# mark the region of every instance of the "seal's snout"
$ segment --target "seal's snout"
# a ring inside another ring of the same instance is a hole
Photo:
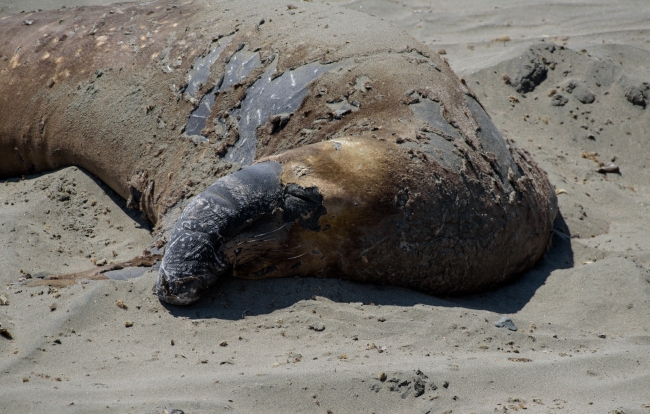
[[[281,200],[282,190],[279,177],[282,167],[279,163],[271,161],[257,164],[220,179],[193,199],[184,210],[174,228],[162,262],[157,283],[157,293],[161,301],[177,305],[186,305],[195,302],[217,282],[219,278],[230,270],[231,266],[222,251],[223,245],[238,232],[260,216],[273,213]]]
[[[178,277],[170,276],[161,266],[156,288],[159,299],[165,302],[175,305],[187,305],[193,303],[200,298],[205,291],[213,284],[209,282],[212,277],[207,278],[193,275],[185,277]]]
[[[200,225],[191,226],[195,220],[197,210],[201,211],[203,203],[196,199],[190,203],[181,216],[173,232],[162,261],[157,284],[157,291],[160,299],[171,304],[182,305],[190,304],[198,300],[217,281],[219,276],[228,271],[229,265],[218,251],[219,247],[210,233],[199,231]]]
[[[156,287],[156,291],[158,296],[160,300],[171,304],[178,305],[184,305],[188,303],[178,296],[178,290],[175,283],[171,283],[167,274],[163,269],[160,269],[157,283]]]
[[[222,272],[205,272],[197,274],[199,272],[169,272],[161,266],[159,273],[156,289],[159,299],[165,302],[175,305],[187,305],[195,302],[207,291],[213,286]]]

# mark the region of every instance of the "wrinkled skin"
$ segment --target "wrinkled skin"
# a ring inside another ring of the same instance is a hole
[[[526,152],[508,145],[472,93],[439,56],[409,36],[360,13],[300,3],[297,8],[273,1],[220,2],[191,1],[175,7],[163,2],[92,7],[8,17],[0,20],[0,178],[76,165],[90,171],[127,199],[130,206],[144,211],[167,243],[156,290],[162,301],[186,305],[199,299],[221,277],[261,278],[302,275],[329,276],[401,286],[435,294],[454,294],[481,290],[504,282],[531,267],[546,251],[557,210],[556,196],[545,174]],[[187,198],[198,193],[179,216]]]

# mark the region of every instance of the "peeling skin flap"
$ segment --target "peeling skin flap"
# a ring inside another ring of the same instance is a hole
[[[206,57],[199,56],[196,60],[191,71],[188,73],[188,85],[186,91],[191,97],[196,98],[196,94],[201,87],[205,84],[210,74],[211,65],[215,62],[227,44],[227,41],[224,44],[211,51]]]
[[[272,75],[276,69],[276,59],[273,64],[269,67],[262,77],[249,88],[239,113],[241,117],[239,124],[240,137],[236,144],[230,148],[224,159],[229,161],[236,162],[243,166],[252,164],[255,158],[257,141],[256,128],[266,122],[270,116],[285,113],[292,113],[300,107],[307,94],[309,83],[328,70],[330,65],[322,65],[316,62],[286,72],[272,80]]]
[[[231,86],[243,80],[256,68],[261,66],[259,53],[249,52],[244,48],[232,55],[227,64],[223,80],[216,90],[212,88],[202,97],[200,102],[196,109],[191,113],[184,131],[186,135],[190,136],[199,135],[205,126],[207,118],[210,114],[215,101],[215,94],[225,90]],[[210,65],[215,62],[225,45],[213,51],[205,58],[198,58],[192,71],[189,76],[190,80],[187,91],[193,97],[198,90],[207,79],[210,73]]]

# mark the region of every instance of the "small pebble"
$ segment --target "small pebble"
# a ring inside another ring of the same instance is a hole
[[[598,171],[597,172],[602,174],[613,173],[619,173],[620,175],[620,170],[618,166],[612,163],[606,163],[599,167]]]
[[[554,94],[551,100],[551,105],[556,106],[563,106],[568,102],[568,98],[558,93]]]
[[[387,374],[385,372],[381,371],[378,375],[378,379],[383,382],[387,379]]]
[[[506,328],[512,331],[517,331],[517,328],[513,321],[509,318],[504,316],[498,321],[494,323],[494,326],[501,328]]]
[[[125,327],[127,327],[128,328],[133,326],[133,322],[131,321],[126,321],[125,323]]]
[[[227,341],[224,340],[220,342],[219,345],[219,346],[224,347],[228,345]]]
[[[322,331],[325,329],[325,325],[321,322],[316,322],[309,325],[309,328],[316,331]]]

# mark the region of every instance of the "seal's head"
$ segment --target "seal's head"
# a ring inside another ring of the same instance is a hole
[[[264,162],[246,168],[221,179],[193,199],[185,209],[176,223],[160,268],[156,294],[165,302],[178,305],[185,305],[196,301],[231,268],[231,264],[223,250],[223,245],[243,228],[262,216],[273,214],[281,201],[282,191],[279,178],[282,170],[281,164],[274,162]]]

